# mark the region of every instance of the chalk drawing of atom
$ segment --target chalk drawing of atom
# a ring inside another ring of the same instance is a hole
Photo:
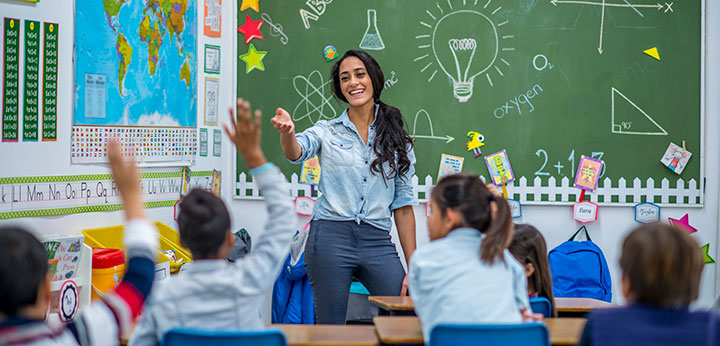
[[[322,119],[331,119],[336,116],[336,112],[331,103],[331,89],[330,84],[333,80],[324,81],[322,74],[318,71],[314,69],[307,77],[300,75],[294,77],[293,82],[294,88],[301,99],[293,111],[293,119],[296,123],[306,118],[313,124]]]

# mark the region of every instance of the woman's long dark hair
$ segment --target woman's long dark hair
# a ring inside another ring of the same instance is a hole
[[[374,92],[373,97],[375,103],[380,106],[375,121],[376,134],[373,147],[377,157],[371,164],[371,172],[382,174],[383,180],[392,179],[399,175],[403,177],[410,169],[410,160],[407,155],[413,145],[413,141],[404,128],[404,124],[401,113],[398,109],[381,101],[380,96],[384,87],[385,80],[383,72],[376,60],[366,52],[359,50],[349,50],[333,66],[331,72],[333,83],[333,91],[336,97],[344,102],[348,102],[341,90],[339,71],[341,63],[348,57],[353,56],[362,61],[371,80]],[[386,161],[390,167],[390,172],[385,172],[383,166]]]
[[[496,259],[504,260],[503,253],[512,240],[513,230],[509,205],[503,198],[494,196],[478,176],[469,174],[457,174],[442,178],[431,193],[431,198],[437,205],[444,216],[448,208],[458,212],[462,215],[467,225],[458,225],[459,227],[466,226],[471,227],[486,235],[481,244],[480,255],[481,260],[492,265]],[[498,206],[494,215],[492,209],[492,201]]]
[[[529,263],[533,263],[534,271],[528,279],[528,286],[534,290],[539,297],[545,297],[550,301],[552,317],[557,317],[557,313],[554,298],[552,286],[552,277],[547,254],[547,248],[545,240],[541,233],[534,227],[528,224],[515,225],[513,239],[508,249],[518,261],[525,265]]]

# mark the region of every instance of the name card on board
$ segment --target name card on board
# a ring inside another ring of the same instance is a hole
[[[652,203],[647,202],[635,205],[635,219],[637,222],[646,224],[647,223],[658,222],[660,219],[660,207],[657,205]]]
[[[599,206],[592,202],[586,201],[581,202],[573,204],[573,218],[577,221],[583,223],[587,223],[596,221],[598,213]]]

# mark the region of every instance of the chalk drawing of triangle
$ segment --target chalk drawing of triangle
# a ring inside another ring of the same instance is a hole
[[[668,135],[667,131],[662,128],[653,118],[618,90],[612,86],[611,91],[611,132],[618,134],[641,135]],[[633,107],[635,112],[619,114],[616,117],[616,94],[622,97],[627,103]],[[643,130],[636,130],[640,128]]]

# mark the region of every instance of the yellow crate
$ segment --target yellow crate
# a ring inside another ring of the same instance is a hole
[[[174,262],[161,251],[157,252],[156,263],[170,262],[170,269],[171,273],[177,273],[183,264],[192,260],[189,250],[181,246],[179,240],[179,234],[168,226],[160,222],[153,222],[157,227],[160,250],[175,250],[177,259],[182,259],[177,263]],[[82,232],[85,236],[85,242],[88,246],[100,248],[112,248],[125,250],[123,246],[123,234],[124,226],[115,226],[83,230]]]

